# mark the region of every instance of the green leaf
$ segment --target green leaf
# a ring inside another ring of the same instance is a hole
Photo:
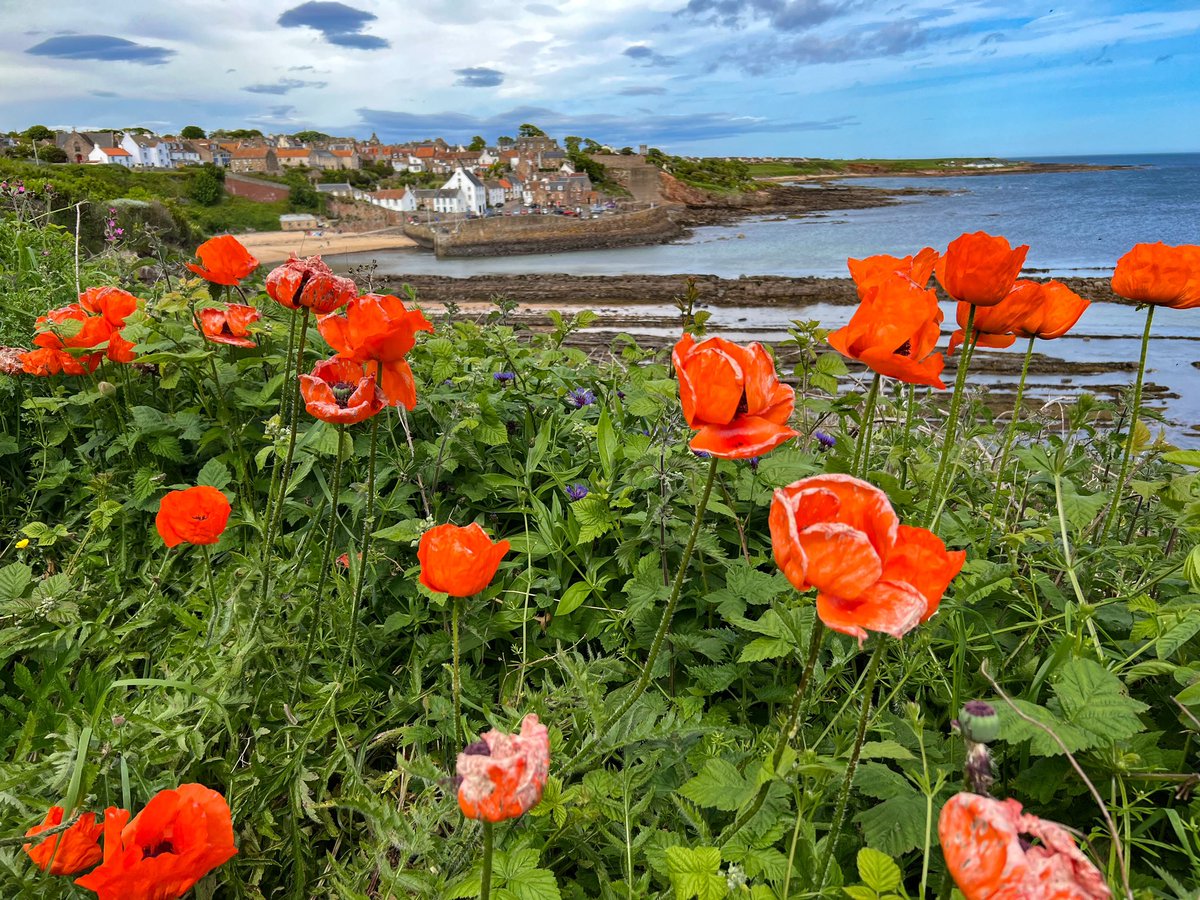
[[[742,662],[754,662],[781,657],[790,654],[794,648],[794,643],[789,639],[766,637],[759,637],[750,642],[743,650],[737,661]]]
[[[603,498],[591,495],[571,504],[571,511],[581,526],[577,544],[583,544],[590,543],[613,528],[616,523],[614,515],[607,502]]]
[[[855,819],[862,827],[864,837],[868,846],[890,856],[899,856],[923,845],[924,840],[926,804],[924,796],[910,787],[903,795],[892,797],[870,807],[858,814]]]
[[[32,579],[32,569],[23,563],[15,562],[0,569],[0,601],[10,601],[15,600],[22,596]]]
[[[584,580],[570,585],[561,597],[555,611],[556,616],[565,616],[577,609],[585,601],[591,590],[591,585]]]
[[[210,486],[223,491],[231,481],[231,475],[225,464],[214,458],[207,461],[201,469],[196,478],[196,484]]]
[[[912,752],[894,740],[884,740],[863,743],[860,753],[860,759],[910,760],[915,758]]]
[[[1076,530],[1081,529],[1092,521],[1106,505],[1109,497],[1103,492],[1090,495],[1079,494],[1072,491],[1067,491],[1065,484],[1062,497],[1064,515],[1069,525]]]
[[[870,847],[864,847],[857,853],[857,866],[860,879],[877,893],[881,894],[899,889],[902,881],[901,870],[891,857]]]
[[[1200,631],[1200,610],[1193,609],[1189,611],[1161,634],[1155,642],[1155,654],[1160,660],[1165,659],[1173,654]]]
[[[607,407],[602,407],[597,427],[597,443],[601,465],[605,478],[611,481],[614,475],[617,446],[617,439],[611,421]]]
[[[727,880],[719,874],[721,860],[720,849],[713,847],[690,848],[676,846],[666,848],[665,855],[668,874],[673,888],[675,900],[721,900],[727,896],[728,890]]]
[[[1200,450],[1175,450],[1163,454],[1162,459],[1167,462],[1183,465],[1196,466],[1200,466]]]
[[[708,759],[701,772],[683,784],[679,789],[679,793],[701,807],[730,811],[738,810],[754,790],[754,786],[748,782],[732,763],[722,759]]]

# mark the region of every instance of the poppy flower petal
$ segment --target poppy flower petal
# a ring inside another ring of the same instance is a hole
[[[827,627],[857,638],[861,644],[869,632],[885,633],[899,639],[918,625],[926,609],[926,600],[914,587],[903,583],[879,581],[853,600],[822,592],[817,595],[817,614]]]
[[[733,354],[725,347],[709,339],[696,347],[683,362],[679,375],[681,382],[686,378],[694,398],[693,416],[689,424],[693,426],[700,422],[722,425],[731,423],[744,399],[744,375],[739,354]]]
[[[837,522],[826,522],[812,525],[799,532],[799,545],[807,560],[806,581],[821,591],[842,597],[856,597],[874,585],[882,575],[883,565],[878,552],[865,533],[849,525]]]
[[[379,384],[388,405],[395,406],[402,405],[409,410],[415,408],[417,400],[415,383],[412,369],[405,359],[383,362],[380,367]]]
[[[935,354],[918,361],[908,357],[889,352],[871,349],[863,352],[858,358],[876,373],[908,383],[933,387],[944,390],[946,386],[940,377],[945,364],[941,353]]]
[[[936,534],[924,528],[900,525],[895,545],[885,561],[882,580],[905,583],[913,587],[926,599],[927,607],[921,621],[925,621],[937,611],[941,599],[950,584],[960,572],[965,561],[966,550],[948,551],[944,543]]]
[[[747,459],[765,454],[798,435],[795,430],[758,416],[739,416],[726,426],[708,425],[702,426],[689,444],[693,451],[706,452],[718,457],[728,459]]]

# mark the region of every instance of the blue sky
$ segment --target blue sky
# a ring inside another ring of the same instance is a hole
[[[441,136],[454,140],[513,133],[521,122],[534,122],[557,136],[577,134],[616,144],[648,143],[679,153],[829,156],[1064,155],[1100,153],[1200,151],[1200,5],[1193,0],[967,0],[951,5],[905,0],[430,0],[257,0],[131,0],[1,1],[0,131],[36,124],[77,127],[143,125],[165,133],[189,124],[292,132],[304,128],[394,140]]]

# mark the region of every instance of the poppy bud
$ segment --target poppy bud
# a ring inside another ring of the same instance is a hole
[[[107,396],[114,394],[116,391],[116,387],[112,383],[105,381],[100,381],[97,385],[98,390],[102,395]]]
[[[960,730],[966,739],[978,743],[986,744],[993,742],[999,737],[1000,729],[1000,720],[994,708],[988,703],[976,700],[966,702],[959,715],[958,721]]]

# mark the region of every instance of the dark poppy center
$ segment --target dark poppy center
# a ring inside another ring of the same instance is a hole
[[[466,746],[463,751],[464,755],[475,755],[490,756],[490,749],[485,741],[476,741]]]
[[[331,389],[339,406],[343,408],[347,406],[349,399],[357,388],[356,384],[341,382],[331,384]]]
[[[158,843],[150,847],[144,848],[144,858],[153,858],[163,854],[171,853],[175,852],[173,845],[170,840],[163,840]]]
[[[911,355],[912,349],[911,340],[907,340],[893,352],[898,355],[907,357]]]
[[[304,291],[312,277],[311,272],[305,271],[302,275],[294,293],[291,301],[298,306]]]
[[[743,391],[736,412],[739,415],[744,415],[748,413],[748,400],[745,391]]]

